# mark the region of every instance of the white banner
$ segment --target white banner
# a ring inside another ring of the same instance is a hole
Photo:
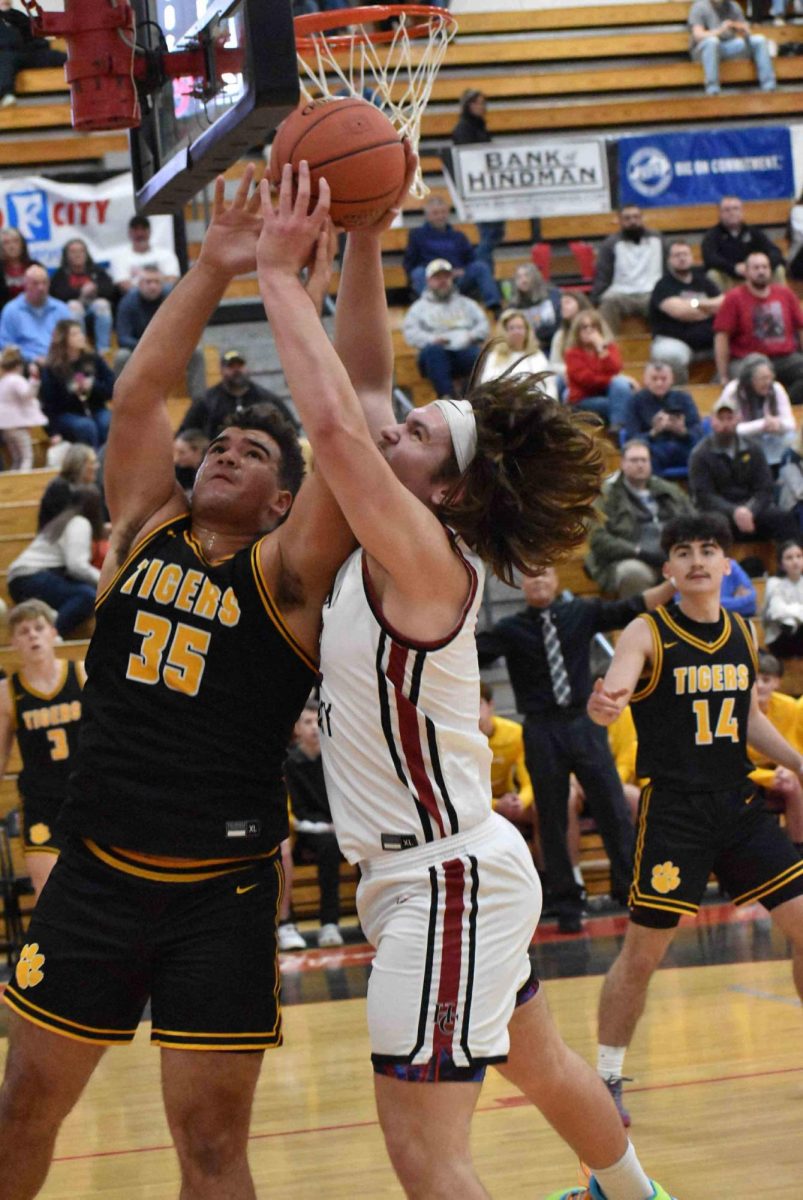
[[[454,178],[447,177],[459,220],[478,222],[555,215],[607,212],[612,208],[604,138],[529,139],[512,142],[456,146],[451,149]]]
[[[115,251],[128,247],[127,226],[134,213],[132,174],[126,172],[97,185],[56,182],[45,177],[33,176],[0,179],[0,227],[13,226],[26,238],[31,256],[52,272],[60,265],[63,246],[73,237],[81,237],[87,244],[91,255],[97,264],[105,266]],[[173,223],[171,216],[151,216],[151,246],[174,250]]]

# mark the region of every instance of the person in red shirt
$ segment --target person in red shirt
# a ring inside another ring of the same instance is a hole
[[[564,356],[567,386],[567,402],[577,408],[593,412],[602,417],[613,430],[619,429],[625,424],[632,391],[631,381],[622,374],[622,361],[621,352],[596,311],[589,310],[578,313],[570,329]]]
[[[24,275],[29,265],[35,264],[29,253],[26,240],[16,228],[9,226],[0,232],[0,307],[24,291]]]
[[[798,299],[788,286],[771,283],[772,269],[768,256],[762,252],[754,252],[747,257],[745,264],[745,282],[727,293],[714,321],[714,353],[717,370],[722,383],[738,374],[742,362],[747,355],[757,353],[765,355],[771,360],[777,380],[786,388],[793,404],[803,404],[803,313]]]

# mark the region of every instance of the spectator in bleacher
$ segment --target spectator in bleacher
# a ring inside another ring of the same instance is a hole
[[[714,337],[713,318],[722,303],[722,296],[716,284],[706,276],[704,270],[693,266],[691,245],[684,240],[674,239],[669,244],[667,256],[667,270],[654,287],[649,305],[649,321],[653,339],[650,352],[652,358],[662,360],[671,364],[675,380],[680,383],[687,382],[689,364],[693,359],[712,358]]]
[[[581,311],[589,311],[592,305],[584,292],[569,292],[561,293],[559,313],[559,324],[550,344],[548,356],[552,370],[557,374],[562,399],[565,391],[565,348],[573,321]],[[612,333],[604,326],[606,335],[612,338]]]
[[[692,506],[686,493],[676,485],[653,474],[649,446],[645,440],[634,438],[623,445],[620,471],[603,489],[598,506],[600,521],[591,532],[585,566],[589,576],[597,582],[602,590],[623,599],[638,594],[658,582],[665,557],[660,544],[663,526],[672,518],[690,513]]]
[[[664,272],[664,249],[661,235],[644,226],[641,209],[636,205],[629,204],[622,207],[618,213],[620,231],[606,238],[599,249],[591,292],[591,302],[599,308],[600,314],[615,334],[619,331],[623,317],[631,315],[647,318],[652,291]]]
[[[761,252],[767,255],[772,269],[774,282],[781,283],[785,281],[784,258],[777,246],[759,227],[748,225],[744,220],[742,200],[735,196],[723,196],[719,203],[719,223],[705,233],[701,245],[703,263],[710,279],[724,292],[745,281],[747,256],[755,252]]]
[[[796,440],[796,426],[789,397],[784,387],[776,381],[772,362],[763,354],[751,354],[742,360],[738,376],[725,386],[722,395],[736,398],[738,415],[737,434],[743,438],[758,441],[771,467],[778,467],[789,449],[793,447]]]
[[[798,850],[803,856],[803,785],[799,776],[769,759],[748,744],[748,754],[754,766],[749,778],[762,790],[767,808],[784,814],[786,831]],[[758,670],[755,687],[759,708],[791,746],[803,752],[803,709],[800,701],[779,691],[783,670],[783,662],[773,653],[760,651],[758,657]]]
[[[550,372],[540,385],[551,396],[557,400],[557,386],[555,377],[551,372],[549,363],[535,338],[532,328],[523,312],[511,307],[501,314],[495,331],[497,339],[483,361],[480,383],[494,379],[507,372],[513,375],[527,373],[535,374]]]
[[[783,457],[778,475],[778,504],[786,511],[792,513],[795,519],[797,531],[803,531],[803,429],[801,429],[795,446],[789,449]]]
[[[70,442],[82,442],[94,448],[102,446],[107,438],[111,415],[107,405],[111,401],[114,384],[113,373],[101,355],[90,348],[81,325],[72,319],[59,321],[56,325],[43,371],[40,394],[43,409],[48,419],[50,433]]]
[[[780,547],[780,573],[768,578],[766,588],[762,615],[766,641],[773,654],[781,658],[796,657],[803,655],[803,542],[792,538]]]
[[[538,267],[532,263],[523,263],[516,267],[512,279],[503,281],[501,289],[507,307],[517,309],[525,313],[534,331],[543,350],[548,351],[561,319],[561,303],[562,297],[559,289],[547,283]]]
[[[187,428],[177,432],[173,444],[173,459],[176,479],[189,500],[191,496],[197,471],[209,446],[210,438],[201,430]]]
[[[622,356],[600,314],[592,310],[580,312],[572,323],[564,351],[568,403],[580,410],[592,412],[599,416],[616,432],[624,425],[633,388],[630,379],[622,373]]]
[[[82,486],[76,489],[73,503],[44,527],[8,567],[8,590],[15,604],[30,599],[41,599],[57,612],[56,627],[61,637],[69,637],[73,630],[93,615],[99,571],[92,563],[93,543],[103,538],[105,533],[100,494],[94,486]]]
[[[16,73],[25,69],[63,66],[67,56],[63,51],[53,49],[46,38],[34,36],[29,16],[13,8],[11,0],[0,0],[0,107],[5,107],[14,103],[16,98],[14,89]]]
[[[170,285],[156,264],[145,264],[139,272],[136,284],[122,299],[117,309],[116,326],[119,348],[114,359],[113,370],[115,377],[119,375],[139,342],[148,325],[170,291]],[[205,366],[202,352],[197,348],[191,357],[186,374],[186,383],[188,394],[193,400],[205,393]]]
[[[73,503],[75,490],[78,486],[96,484],[98,469],[98,456],[92,447],[84,443],[74,443],[69,445],[61,463],[58,474],[48,485],[41,498],[37,518],[37,532]]]
[[[38,402],[39,378],[26,378],[24,371],[24,361],[18,347],[9,344],[0,353],[0,432],[9,456],[11,470],[30,470],[33,466],[33,453],[31,429],[47,425],[47,420]]]
[[[427,268],[432,261],[446,259],[451,265],[454,283],[462,294],[475,293],[485,306],[498,314],[502,306],[501,294],[492,270],[484,260],[480,259],[466,236],[449,223],[449,205],[438,195],[430,195],[424,205],[424,223],[410,230],[403,262],[410,285],[417,297],[425,293],[428,279]]]
[[[29,252],[26,240],[16,228],[9,226],[0,230],[0,309],[10,300],[24,292],[24,275],[29,266],[36,265]]]
[[[736,540],[778,540],[793,536],[797,527],[792,513],[785,512],[775,503],[772,473],[760,445],[739,436],[737,429],[739,419],[737,398],[723,395],[717,400],[710,418],[712,432],[699,442],[692,453],[689,464],[689,484],[695,506],[700,513],[717,512],[727,517]]]
[[[326,790],[321,753],[317,703],[309,700],[295,725],[295,739],[284,763],[284,773],[290,800],[290,806],[295,836],[293,855],[295,864],[312,861],[317,864],[320,895],[320,927],[317,938],[318,947],[334,947],[344,945],[339,925],[340,908],[339,893],[339,878],[341,858]]]
[[[527,607],[476,636],[480,666],[485,668],[504,656],[518,711],[524,715],[525,758],[533,783],[546,871],[546,886],[558,913],[558,927],[563,933],[581,932],[584,893],[574,874],[567,846],[569,777],[573,771],[583,787],[611,863],[612,896],[624,905],[630,884],[633,835],[631,822],[605,732],[595,727],[584,708],[591,691],[589,652],[595,633],[623,627],[635,615],[670,599],[672,589],[665,583],[641,596],[619,601],[559,597],[559,578],[551,566],[536,578],[522,578],[522,593]]]
[[[523,726],[516,721],[498,716],[495,711],[493,688],[483,681],[480,685],[480,708],[479,727],[486,736],[492,753],[491,774],[492,808],[525,832],[525,836],[531,836],[533,823],[533,788],[526,764],[523,731]]]
[[[49,279],[46,269],[34,263],[26,269],[23,279],[23,292],[7,303],[0,314],[0,348],[10,344],[18,346],[26,363],[35,362],[41,365],[48,354],[53,333],[59,320],[73,320],[69,307],[62,301],[49,295]]]
[[[622,433],[627,440],[640,438],[648,441],[654,474],[663,477],[665,472],[671,472],[670,478],[682,476],[693,448],[703,435],[701,419],[693,399],[689,393],[674,387],[673,368],[666,362],[654,359],[645,366],[642,387],[631,396]]]
[[[211,440],[232,416],[259,403],[271,404],[298,432],[299,424],[292,410],[281,398],[252,380],[249,373],[246,356],[241,350],[230,348],[220,354],[220,382],[208,389],[204,395],[194,400],[181,422],[179,429],[200,429]]]
[[[410,346],[418,350],[418,368],[423,377],[431,381],[439,397],[457,396],[459,382],[469,377],[484,342],[488,336],[488,321],[481,307],[474,300],[460,294],[454,282],[454,275],[449,261],[435,258],[426,268],[426,287],[422,296],[411,305],[403,320],[403,335]]]
[[[485,94],[476,89],[468,89],[462,93],[460,101],[460,117],[451,134],[453,145],[484,143],[492,142],[492,138],[487,128],[485,119],[487,104]],[[496,247],[505,239],[505,221],[477,222],[479,238],[476,254],[478,259],[486,263],[492,273],[494,268],[493,253]]]
[[[720,91],[719,62],[740,58],[754,61],[761,91],[776,91],[776,81],[767,38],[762,35],[751,33],[742,8],[735,0],[693,0],[688,19],[690,34],[690,53],[693,61],[703,63],[705,93],[709,95],[718,95]]]
[[[787,225],[786,233],[789,244],[787,260],[787,270],[790,277],[796,280],[803,279],[803,193],[791,208]]]
[[[714,349],[717,370],[722,383],[738,375],[745,357],[755,353],[764,354],[771,360],[776,377],[786,388],[793,404],[803,403],[803,312],[797,296],[785,285],[771,283],[771,263],[764,252],[753,252],[746,258],[746,282],[727,292],[714,323],[715,336]]]
[[[73,237],[63,248],[60,266],[55,272],[50,282],[50,294],[68,304],[73,314],[86,323],[92,334],[94,344],[99,353],[105,354],[111,345],[113,284],[109,274],[94,262],[83,239]]]
[[[142,215],[134,215],[129,222],[128,231],[129,246],[122,248],[112,255],[110,267],[110,271],[114,285],[121,296],[132,290],[138,282],[141,272],[146,269],[155,266],[161,273],[165,284],[175,283],[180,275],[180,266],[176,254],[168,248],[151,245],[151,225],[149,219]]]

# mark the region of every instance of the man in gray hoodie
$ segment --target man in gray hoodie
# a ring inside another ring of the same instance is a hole
[[[664,250],[661,235],[644,226],[641,209],[636,205],[630,204],[622,207],[618,214],[620,231],[607,237],[600,247],[590,298],[614,333],[618,332],[623,317],[629,315],[647,317],[652,290],[664,272]]]
[[[456,381],[470,375],[481,348],[489,333],[488,321],[482,308],[474,301],[460,294],[455,286],[452,265],[445,259],[434,259],[426,267],[426,287],[421,297],[410,307],[403,320],[403,334],[408,344],[418,350],[418,367],[423,377],[431,381],[439,397],[455,397]]]

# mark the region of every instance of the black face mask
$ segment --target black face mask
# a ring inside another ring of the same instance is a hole
[[[621,230],[623,239],[636,243],[640,242],[645,234],[645,230],[643,226],[639,226],[635,227],[628,227]]]

